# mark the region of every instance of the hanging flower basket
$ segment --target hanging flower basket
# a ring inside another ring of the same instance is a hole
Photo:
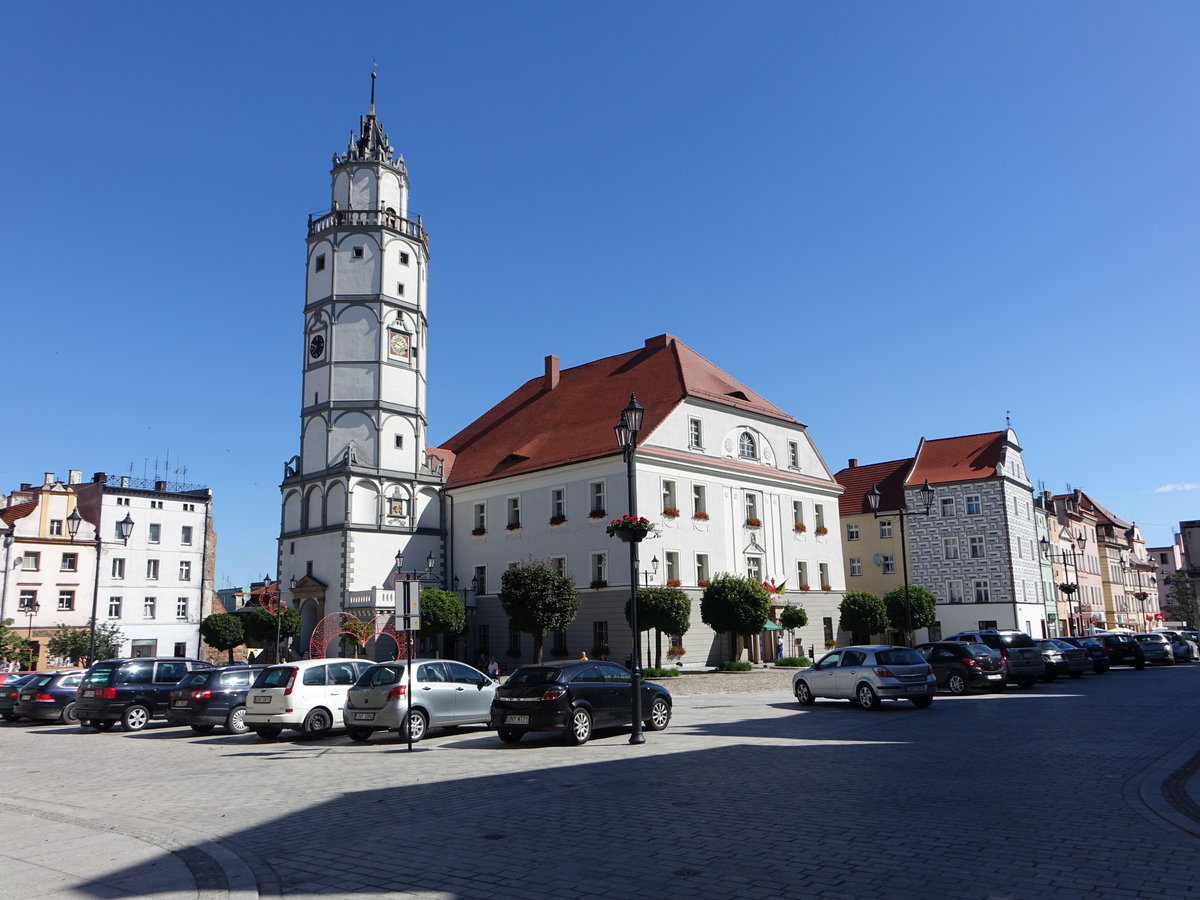
[[[616,537],[625,542],[641,542],[647,537],[656,537],[659,533],[657,527],[644,517],[635,517],[628,514],[619,519],[611,520],[606,529],[607,535]]]

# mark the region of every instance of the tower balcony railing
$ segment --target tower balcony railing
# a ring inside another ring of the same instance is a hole
[[[343,609],[378,609],[395,610],[395,591],[376,587],[367,590],[347,592]]]
[[[311,237],[333,229],[344,227],[383,227],[419,241],[424,245],[428,246],[428,237],[423,228],[420,217],[415,221],[403,218],[394,212],[386,210],[369,210],[339,209],[317,216],[310,214],[308,218],[308,236]]]

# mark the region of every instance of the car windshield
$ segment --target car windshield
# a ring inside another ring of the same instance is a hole
[[[182,678],[176,687],[178,688],[191,687],[201,687],[208,684],[214,673],[212,670],[197,670],[189,673]]]
[[[113,679],[113,674],[116,668],[116,665],[107,665],[101,664],[90,669],[85,675],[83,681],[84,686],[92,687],[109,685]]]
[[[405,674],[405,666],[402,664],[373,666],[366,669],[358,679],[355,685],[357,687],[388,686],[400,683]]]
[[[881,665],[917,665],[927,662],[921,655],[911,648],[889,648],[875,652],[877,660]]]
[[[253,688],[269,688],[286,687],[296,669],[292,666],[276,666],[267,668],[260,672],[254,683]]]
[[[521,667],[506,680],[506,686],[533,686],[553,683],[559,680],[562,670],[554,667]]]

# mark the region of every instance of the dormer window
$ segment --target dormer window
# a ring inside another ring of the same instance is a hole
[[[748,431],[742,433],[739,439],[738,449],[740,457],[746,459],[758,459],[757,446],[754,436]]]

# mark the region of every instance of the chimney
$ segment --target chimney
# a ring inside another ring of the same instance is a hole
[[[856,468],[858,465],[858,460],[855,458],[850,458],[848,461],[848,468]]]
[[[102,472],[98,472],[93,474],[93,482],[103,484],[107,483],[107,474]]]
[[[559,367],[559,358],[554,355],[546,355],[545,360],[544,390],[553,391],[558,386],[560,374]]]
[[[52,485],[55,481],[55,474],[52,472],[44,473],[44,485]]]
[[[68,470],[68,484],[80,484],[82,480],[82,470]]]

